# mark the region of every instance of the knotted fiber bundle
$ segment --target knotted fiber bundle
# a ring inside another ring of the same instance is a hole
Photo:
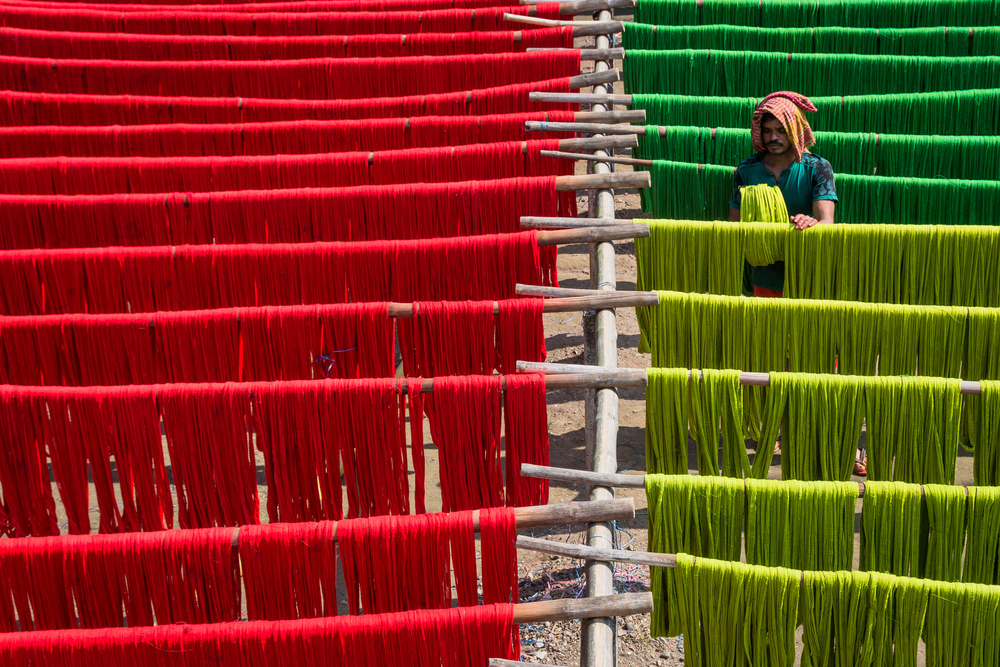
[[[544,273],[533,231],[516,234],[412,241],[245,245],[168,246],[0,252],[0,273],[5,290],[0,291],[0,311],[7,315],[144,312],[249,306],[384,301],[409,302],[424,300],[477,300],[514,298],[514,285],[552,283],[555,276]]]
[[[942,0],[923,2],[912,0],[888,0],[874,4],[860,0],[836,0],[816,5],[793,0],[642,0],[636,5],[635,20],[639,23],[671,25],[690,25],[721,24],[783,28],[818,26],[849,26],[871,28],[902,28],[926,26],[991,26],[996,24],[997,9],[995,0],[974,0],[958,3]]]
[[[838,198],[837,221],[841,223],[867,223],[873,221],[898,224],[935,224],[996,225],[1000,223],[992,212],[1000,208],[1000,181],[885,177],[837,173],[836,180]],[[734,168],[720,165],[671,162],[656,160],[650,169],[653,186],[645,195],[646,210],[655,216],[674,219],[717,220],[726,219],[732,193]]]
[[[543,300],[526,298],[513,300],[464,302],[417,302],[414,317],[397,319],[400,350],[403,358],[406,375],[416,377],[436,377],[454,375],[492,374],[495,370],[503,374],[515,374],[517,360],[544,361],[546,354],[542,316]]]
[[[447,504],[471,508],[545,503],[547,483],[529,484],[514,473],[522,462],[547,465],[548,445],[544,382],[536,376],[439,378],[433,403],[421,395],[421,380],[340,380],[258,383],[144,385],[78,388],[0,386],[0,430],[12,443],[0,456],[0,528],[14,536],[59,534],[51,474],[66,512],[69,533],[89,533],[91,528],[88,480],[94,483],[101,533],[165,530],[174,526],[174,504],[180,528],[251,524],[260,520],[254,447],[263,455],[269,521],[296,522],[410,513],[411,492],[417,514],[425,507],[423,447],[412,447],[413,490],[408,482],[407,430],[412,443],[423,443],[423,406],[426,399],[434,443],[442,450],[441,490]],[[506,456],[509,485],[505,491],[500,455]],[[165,434],[169,459],[165,459],[160,434]],[[502,453],[500,446],[501,418],[506,436]],[[501,410],[501,386],[506,385]]]
[[[456,116],[517,113],[531,111],[570,110],[569,104],[534,103],[527,99],[532,91],[569,92],[569,77],[449,93],[427,95],[339,100],[311,100],[217,97],[206,98],[115,95],[91,95],[32,93],[16,91],[0,91],[0,122],[4,126],[57,125],[84,126],[179,123],[246,123],[291,120],[322,120],[439,115]]]
[[[518,659],[517,627],[513,623],[513,605],[497,605],[291,621],[266,621],[189,625],[176,625],[108,630],[62,630],[28,633],[7,633],[0,637],[0,660],[12,667],[45,666],[81,667],[96,664],[148,665],[152,667],[186,667],[218,662],[235,667],[287,664],[288,656],[313,656],[333,664],[349,664],[361,667],[440,665],[444,667],[461,667],[472,664],[486,664],[491,657]]]
[[[152,35],[109,33],[63,32],[0,27],[0,55],[28,57],[127,60],[283,60],[313,58],[358,58],[371,57],[392,58],[414,56],[522,52],[529,48],[572,48],[572,27],[533,30],[451,33],[431,33],[401,36],[392,34],[300,37],[244,37],[213,35]]]
[[[810,115],[809,121],[814,130],[850,132],[868,132],[955,136],[1000,134],[1000,88],[887,95],[886,94],[810,97],[819,112]],[[647,122],[663,125],[692,125],[712,127],[749,127],[754,109],[760,98],[719,96],[715,97],[653,94],[633,94],[633,108],[647,110]]]
[[[221,156],[334,153],[357,151],[379,151],[465,144],[483,144],[534,139],[523,129],[526,120],[550,120],[573,121],[573,112],[534,112],[530,113],[459,117],[441,116],[325,121],[287,121],[255,123],[138,125],[123,127],[86,126],[0,128],[0,139],[9,157],[116,157]]]
[[[990,179],[1000,172],[1000,137],[958,137],[864,133],[815,132],[816,144],[810,151],[825,158],[841,173],[889,177],[948,178],[978,180]],[[647,126],[645,135],[639,135],[638,156],[649,159],[718,164],[737,164],[752,154],[749,129],[733,128],[700,128],[681,126]]]
[[[4,89],[59,93],[115,94],[128,91],[148,95],[234,96],[317,99],[378,97],[447,92],[533,81],[541,71],[549,77],[578,75],[580,68],[579,51],[570,49],[517,53],[490,53],[474,55],[327,59],[230,61],[208,60],[191,61],[61,60],[0,56],[0,84]]]
[[[761,27],[750,25],[654,25],[627,22],[623,28],[623,44],[626,50],[719,49],[730,51],[776,51],[800,53],[841,53],[883,55],[906,55],[952,57],[970,57],[1000,55],[1000,29],[994,26],[970,28],[948,27],[896,28],[874,28],[831,26],[794,28],[788,27]]]
[[[560,7],[544,5],[536,8],[525,6],[423,10],[375,11],[255,13],[251,12],[209,12],[185,10],[132,12],[87,10],[69,7],[41,8],[26,6],[6,6],[0,13],[0,24],[9,27],[62,31],[196,35],[275,36],[307,36],[373,34],[472,32],[508,30],[511,24],[502,17],[505,13],[537,16],[554,20],[560,18]]]
[[[687,95],[764,96],[776,89],[805,91],[810,95],[850,95],[946,91],[954,89],[958,80],[964,88],[994,87],[1000,75],[1000,57],[953,58],[926,56],[901,56],[834,54],[791,54],[784,52],[697,50],[680,50],[662,51],[633,50],[627,52],[624,71],[626,91],[633,93],[669,93]],[[865,77],[846,75],[850,67],[864,68]]]
[[[754,265],[764,265],[783,259],[785,268],[785,296],[798,299],[820,299],[943,306],[962,305],[992,308],[1000,306],[1000,260],[1000,228],[976,226],[850,224],[822,225],[800,232],[789,225],[673,220],[650,220],[650,237],[635,240],[638,265],[637,289],[738,295],[744,258]],[[745,193],[740,215],[747,213],[750,202]]]
[[[996,615],[1000,610],[1000,587],[944,582],[864,572],[804,572],[721,561],[681,554],[677,560],[676,582],[682,605],[679,626],[685,637],[686,661],[694,665],[739,664],[740,660],[755,656],[754,664],[791,665],[795,656],[795,626],[801,621],[803,628],[803,665],[871,663],[916,665],[920,640],[925,643],[927,666],[938,667],[959,663],[986,666],[1000,660],[1000,645],[995,636]],[[665,600],[654,598],[654,617]]]
[[[834,373],[834,360],[839,361],[839,372],[846,375],[912,375],[918,372],[929,377],[959,378],[965,363],[974,368],[981,368],[981,360],[996,357],[1000,339],[981,328],[975,335],[972,314],[980,309],[782,299],[748,299],[740,297],[660,292],[660,305],[647,309],[647,338],[652,350],[652,366],[667,368],[736,368],[750,372],[785,370],[812,373]]]

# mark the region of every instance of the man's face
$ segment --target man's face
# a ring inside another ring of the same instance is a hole
[[[772,116],[763,120],[762,125],[762,139],[765,147],[770,154],[775,155],[780,155],[786,153],[791,147],[790,141],[783,125],[779,120]]]

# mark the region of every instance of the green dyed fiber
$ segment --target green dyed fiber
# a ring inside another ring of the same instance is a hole
[[[794,665],[795,652],[795,630],[799,617],[800,572],[780,568],[769,568],[679,554],[677,558],[676,580],[681,609],[680,629],[685,637],[685,664],[694,667],[726,665],[763,665],[781,667]],[[662,597],[654,595],[654,620],[663,602]],[[652,628],[654,636],[662,636],[654,623]]]
[[[1000,587],[975,584],[962,584],[926,581],[927,606],[923,637],[926,647],[926,667],[943,667],[959,665],[974,667],[993,667],[1000,663]]]
[[[748,479],[746,483],[747,497],[746,502],[747,514],[745,534],[747,562],[759,565],[787,567],[811,570],[851,570],[853,558],[855,507],[858,496],[858,484],[850,482],[809,482]]]
[[[647,471],[659,474],[684,474],[688,472],[688,447],[689,431],[695,442],[699,470],[702,475],[718,476],[720,472],[719,453],[721,441],[723,475],[741,477],[749,472],[750,466],[743,439],[743,403],[738,371],[722,370],[690,371],[677,368],[649,368],[647,372],[646,407],[646,449]]]
[[[850,478],[864,418],[864,377],[826,374],[791,373],[771,371],[770,386],[763,414],[759,448],[772,448],[783,423],[781,465],[783,478],[810,481],[845,481]]]
[[[994,309],[1000,306],[1000,227],[931,225],[871,225],[853,224],[821,225],[802,231],[786,226],[757,223],[649,220],[650,237],[636,240],[639,290],[668,290],[729,295],[739,295],[744,258],[755,266],[785,260],[785,295],[793,299],[837,300],[919,305],[982,306],[970,312],[969,329],[974,342],[1000,336],[1000,314]],[[965,365],[964,378],[1000,377],[999,370],[980,371]],[[755,209],[745,192],[741,214],[746,215]]]
[[[625,92],[691,95],[764,96],[775,90],[793,90],[808,96],[907,93],[953,90],[960,81],[960,88],[990,88],[1000,79],[1000,57],[990,56],[964,58],[838,54],[790,54],[786,52],[731,51],[682,49],[678,50],[627,50],[624,62]]]
[[[635,9],[635,20],[639,23],[671,25],[693,25],[722,24],[784,28],[823,26],[849,26],[873,28],[902,28],[928,26],[996,26],[999,9],[995,0],[930,0],[923,2],[916,0],[824,0],[818,3],[793,0],[640,0]]]
[[[655,25],[625,22],[623,33],[623,45],[626,50],[645,49],[652,50],[683,49],[718,49],[734,51],[781,51],[803,53],[846,53],[884,55],[913,55],[962,57],[1000,55],[1000,27],[961,28],[932,27],[889,29],[832,26],[795,28],[782,27],[770,28],[742,25]]]
[[[975,180],[995,180],[1000,172],[1000,137],[926,135],[819,131],[815,133],[816,143],[810,150],[828,160],[838,173],[901,178],[945,178]],[[753,154],[749,128],[720,127],[712,129],[699,127],[646,125],[646,134],[640,135],[636,155],[641,158],[682,162],[735,165]]]
[[[972,135],[1000,135],[1000,88],[897,94],[810,96],[818,112],[808,114],[813,131],[868,132],[925,135],[943,135],[957,138]],[[667,126],[691,126],[725,128],[749,128],[753,112],[760,98],[751,97],[666,95],[658,94],[633,94],[632,107],[647,111],[647,122]]]
[[[921,514],[922,508],[920,489],[918,485],[887,482],[869,482],[865,484],[860,531],[860,570],[916,577],[920,576],[921,546]]]
[[[867,419],[867,441],[869,453],[868,475],[870,480],[936,484],[954,484],[961,409],[960,380],[934,377],[882,377],[867,378],[864,389]]]
[[[647,475],[645,481],[649,515],[649,551],[657,553],[689,553],[693,555],[739,561],[741,553],[745,498],[743,482],[739,479],[685,475]],[[655,606],[650,629],[654,636],[676,635],[683,631],[680,626],[680,618],[674,610],[680,609],[674,572],[664,568],[651,568],[651,589],[656,599],[665,602]]]
[[[1000,225],[1000,181],[884,177],[837,173],[836,180],[839,200],[836,218],[839,223],[871,223],[966,225]],[[657,217],[676,219],[705,220],[722,220],[728,216],[735,166],[674,162],[655,160],[650,168],[653,187],[647,191],[644,202],[645,210]]]
[[[964,565],[963,580],[967,582],[986,584],[1000,584],[1000,487],[969,487],[968,492],[967,523],[967,551]]]
[[[970,448],[974,453],[974,484],[985,486],[1000,486],[1000,382],[980,380],[981,395],[966,397],[965,405],[966,411],[964,424],[969,438]]]
[[[927,514],[927,552],[926,565],[923,576],[929,579],[945,581],[961,581],[962,557],[965,544],[966,532],[966,491],[961,487],[930,484],[923,487]]]
[[[893,664],[893,637],[892,626],[897,578],[876,573],[842,571],[838,572],[807,572],[803,573],[801,613],[803,629],[803,651],[801,665],[805,667],[815,667]]]

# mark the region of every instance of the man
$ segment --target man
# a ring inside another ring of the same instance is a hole
[[[805,97],[793,92],[782,91],[768,95],[756,106],[751,123],[751,143],[756,154],[738,165],[734,178],[734,189],[730,205],[730,221],[739,221],[741,198],[740,187],[761,184],[777,186],[781,191],[792,222],[799,231],[818,224],[833,224],[837,199],[832,168],[826,160],[810,153],[806,150],[816,142],[803,111],[816,112],[816,107]],[[752,267],[751,274],[754,296],[782,297],[784,277],[784,262],[778,262],[769,266]]]

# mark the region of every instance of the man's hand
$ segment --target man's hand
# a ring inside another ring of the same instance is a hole
[[[795,229],[802,230],[815,225],[820,224],[820,221],[813,217],[803,214],[799,214],[791,217],[791,223],[795,225]]]

